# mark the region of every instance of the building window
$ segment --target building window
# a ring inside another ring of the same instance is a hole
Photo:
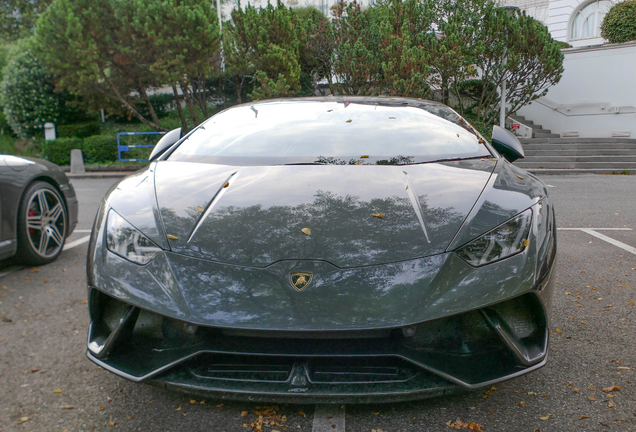
[[[597,0],[583,5],[575,14],[572,22],[570,34],[570,40],[574,40],[590,38],[600,37],[600,26],[606,14],[613,5],[612,1],[604,0]]]

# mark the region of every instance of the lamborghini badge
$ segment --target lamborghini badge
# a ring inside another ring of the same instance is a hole
[[[296,290],[301,291],[310,284],[312,277],[312,273],[300,272],[295,272],[290,274],[290,281],[292,285]]]

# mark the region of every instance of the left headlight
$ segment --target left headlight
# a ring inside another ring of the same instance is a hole
[[[469,264],[476,267],[488,264],[505,258],[523,251],[528,244],[527,241],[532,219],[532,210],[528,209],[492,230],[486,233],[456,250],[456,253]]]
[[[151,261],[162,249],[154,243],[113,210],[111,209],[108,214],[107,218],[106,235],[106,241],[108,250],[132,262],[140,265],[144,265]]]

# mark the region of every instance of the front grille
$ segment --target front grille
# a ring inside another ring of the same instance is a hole
[[[383,357],[359,358],[333,359],[327,359],[321,358],[313,359],[308,362],[308,373],[311,382],[320,383],[348,383],[346,384],[360,383],[404,382],[416,375],[417,371],[405,361],[395,357],[381,356]]]
[[[269,382],[286,382],[289,378],[294,363],[292,359],[277,359],[273,357],[261,356],[229,355],[203,355],[192,362],[191,371],[194,375],[200,378],[236,381]]]
[[[201,379],[224,381],[269,382],[291,382],[296,378],[296,382],[319,384],[359,384],[399,382],[405,382],[417,375],[418,370],[405,361],[391,356],[365,357],[367,358],[347,357],[338,358],[330,357],[298,358],[251,355],[222,355],[206,354],[197,357],[189,363],[188,367],[193,375]]]

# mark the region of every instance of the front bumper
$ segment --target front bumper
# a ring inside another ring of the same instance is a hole
[[[546,364],[548,348],[547,306],[552,292],[552,273],[551,268],[532,291],[500,303],[474,310],[409,326],[365,330],[310,332],[247,330],[200,326],[159,315],[125,303],[95,289],[90,291],[91,323],[88,339],[88,358],[109,371],[136,382],[143,382],[206,397],[287,403],[359,403],[400,401],[427,398],[490,385],[537,369]]]

